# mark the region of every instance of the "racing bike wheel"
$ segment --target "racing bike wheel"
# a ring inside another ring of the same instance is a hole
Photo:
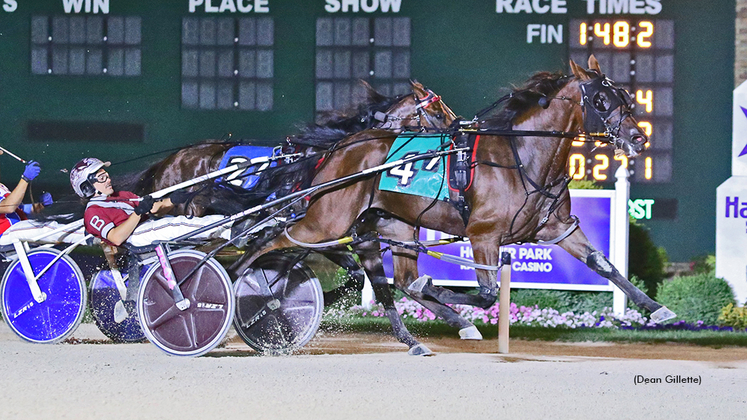
[[[80,323],[84,314],[86,298],[86,289],[83,274],[75,262],[68,255],[63,255],[36,281],[45,298],[42,302],[37,302],[33,297],[20,260],[16,259],[10,263],[4,274],[0,290],[1,309],[3,317],[13,332],[25,340],[37,343],[55,343],[63,340],[72,334]],[[32,270],[36,276],[63,252],[53,248],[31,250],[26,254]]]
[[[294,254],[275,252],[271,252],[257,259],[234,284],[236,299],[236,314],[234,325],[237,332],[248,345],[259,352],[268,353],[287,353],[302,347],[312,339],[320,325],[323,311],[323,290],[313,271]]]
[[[218,262],[210,258],[188,279],[182,280],[207,254],[193,250],[176,250],[168,255],[175,276],[183,295],[190,303],[188,308],[182,310],[177,307],[160,264],[155,262],[146,272],[138,292],[137,309],[143,331],[147,339],[169,355],[184,356],[199,356],[211,350],[223,340],[231,325],[234,314],[234,300],[230,277]]]
[[[122,300],[120,293],[116,286],[111,270],[105,269],[96,273],[91,281],[89,294],[90,298],[90,308],[92,316],[99,330],[114,342],[142,342],[145,338],[137,314],[135,301]],[[115,317],[115,309],[116,305],[124,305],[128,316],[118,323]],[[140,281],[144,278],[148,265],[140,268]],[[125,285],[129,285],[128,274],[122,273]]]

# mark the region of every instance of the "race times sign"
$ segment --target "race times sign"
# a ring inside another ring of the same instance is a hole
[[[612,291],[608,281],[591,270],[583,263],[556,245],[521,244],[505,246],[501,249],[511,253],[512,287],[523,288],[543,288],[550,289]],[[612,233],[612,195],[615,191],[605,190],[571,190],[573,214],[577,215],[581,221],[579,225],[594,246],[608,256],[613,252]],[[473,287],[477,285],[474,269],[468,266],[452,264],[433,258],[421,255],[418,260],[418,270],[420,275],[428,274],[436,285]],[[473,260],[473,251],[468,241],[433,247],[432,250]],[[428,241],[449,238],[447,234],[421,228],[420,241]],[[387,277],[393,277],[391,252],[384,255],[384,264]]]

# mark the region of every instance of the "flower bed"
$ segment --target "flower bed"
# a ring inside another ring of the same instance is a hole
[[[555,309],[523,306],[518,307],[512,302],[510,310],[510,324],[515,325],[555,328],[603,328],[626,329],[663,330],[705,330],[728,331],[746,331],[742,329],[736,330],[730,327],[707,326],[700,322],[693,324],[682,321],[663,325],[656,324],[636,310],[628,308],[622,316],[614,314],[612,308],[605,308],[600,311],[586,312],[579,314],[568,312],[561,313]],[[471,322],[485,325],[498,323],[499,302],[487,309],[463,305],[449,305],[463,317]],[[423,322],[437,319],[435,314],[418,303],[403,297],[394,303],[401,318]],[[328,309],[324,317],[328,319],[351,317],[363,318],[368,317],[386,317],[383,307],[379,304],[374,304],[370,310],[358,305],[345,310],[337,309]]]

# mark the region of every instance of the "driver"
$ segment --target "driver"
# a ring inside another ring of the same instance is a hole
[[[151,196],[140,197],[130,191],[115,191],[112,186],[110,177],[105,168],[110,166],[110,162],[105,162],[95,158],[84,158],[75,165],[70,173],[70,180],[73,188],[78,196],[89,200],[84,214],[85,230],[112,245],[118,246],[126,241],[135,246],[145,246],[159,240],[167,240],[175,238],[222,219],[225,216],[216,215],[201,217],[172,216],[153,219],[148,215],[160,216],[169,212],[174,205],[186,202],[191,194],[185,191],[172,192],[168,198],[156,202]],[[221,238],[229,240],[231,236],[230,223],[194,236],[189,239],[202,239]]]
[[[20,180],[16,186],[12,191],[0,182],[0,235],[18,222],[26,220],[28,214],[33,212],[37,213],[46,206],[50,206],[53,202],[51,194],[47,193],[42,194],[40,203],[32,204],[21,204],[31,181],[39,175],[41,170],[39,163],[34,161],[29,161],[26,166]]]

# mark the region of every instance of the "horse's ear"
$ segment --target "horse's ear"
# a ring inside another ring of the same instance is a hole
[[[581,81],[584,81],[589,80],[592,78],[588,73],[587,71],[577,64],[572,60],[570,60],[570,65],[572,72],[575,77]]]
[[[420,98],[426,97],[428,94],[427,89],[421,84],[415,80],[410,80],[410,85],[411,83],[412,90],[415,95]]]
[[[387,98],[377,91],[366,81],[360,78],[358,82],[362,85],[365,90],[369,103],[376,103],[381,102]]]
[[[586,76],[585,71],[572,60],[570,60],[569,64],[571,68],[572,73],[577,79],[581,80],[585,80]]]
[[[600,74],[602,74],[599,64],[597,60],[593,54],[589,56],[588,63],[588,68],[596,71]]]

